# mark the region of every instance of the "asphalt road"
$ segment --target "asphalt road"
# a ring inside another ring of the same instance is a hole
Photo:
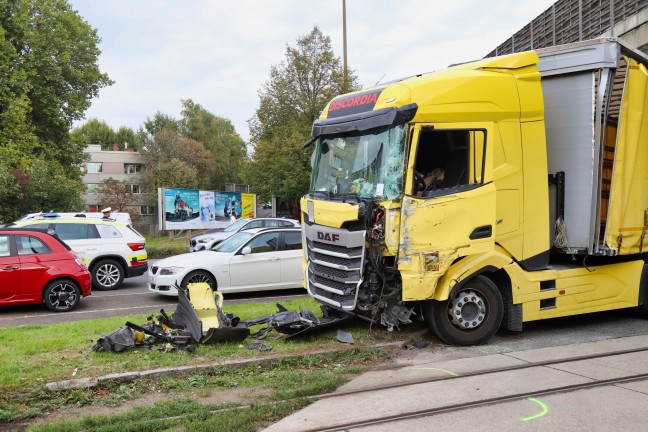
[[[113,291],[101,291],[93,290],[89,297],[82,298],[77,308],[70,312],[57,313],[49,311],[42,305],[4,307],[0,308],[0,328],[61,322],[69,322],[106,317],[139,314],[156,313],[163,309],[173,312],[177,304],[176,298],[164,296],[149,292],[146,285],[147,279],[147,274],[133,278],[125,279],[121,288]],[[294,290],[283,290],[237,294],[224,294],[225,304],[238,304],[263,301],[279,301],[296,298],[307,298],[305,290],[298,289]]]

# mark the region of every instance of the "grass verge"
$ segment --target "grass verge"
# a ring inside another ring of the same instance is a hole
[[[171,240],[167,237],[152,237],[146,236],[146,246],[147,254],[150,259],[159,259],[176,255],[188,252],[189,243],[186,237],[175,238]]]
[[[366,322],[350,322],[338,328],[353,333],[355,342],[353,346],[340,344],[335,337],[338,329],[331,329],[294,339],[264,340],[265,345],[272,345],[272,351],[249,350],[244,347],[255,339],[238,343],[198,346],[195,352],[177,351],[163,353],[155,347],[134,348],[121,353],[93,352],[89,350],[96,339],[124,325],[126,321],[141,323],[146,321],[146,315],[138,315],[67,323],[0,329],[0,422],[17,422],[74,409],[88,409],[78,422],[65,421],[42,425],[43,430],[140,430],[159,429],[159,420],[189,411],[192,415],[173,420],[167,427],[177,426],[187,430],[225,430],[231,427],[230,421],[245,423],[252,417],[262,422],[251,428],[236,426],[241,430],[256,430],[260,425],[276,421],[275,414],[296,409],[304,404],[299,398],[329,392],[375,363],[383,360],[388,350],[375,348],[376,344],[412,338],[422,328],[413,324],[400,332],[388,332],[382,328],[370,328]],[[45,391],[44,384],[54,381],[168,367],[204,364],[216,364],[207,370],[178,377],[143,378],[127,383],[106,383],[90,389],[76,389],[53,392]],[[225,306],[226,311],[245,319],[276,312],[276,307],[270,303]],[[236,410],[236,415],[216,414],[224,406],[209,399],[225,392],[245,393],[250,390],[250,396],[235,398],[238,407],[244,399],[246,407]],[[217,365],[227,360],[276,357],[275,362],[236,369]],[[301,299],[283,303],[289,309],[297,309],[300,305],[317,312],[317,305],[311,300]],[[89,419],[88,414],[97,414],[101,407],[110,411],[105,418]],[[117,416],[112,408],[125,406],[130,409]],[[143,399],[157,401],[153,406],[140,406]],[[337,351],[329,354],[312,354],[323,350]],[[172,409],[164,408],[167,403],[180,404]],[[134,414],[131,403],[141,412]],[[133,415],[142,422],[133,422]],[[220,422],[218,427],[211,425],[215,421]]]

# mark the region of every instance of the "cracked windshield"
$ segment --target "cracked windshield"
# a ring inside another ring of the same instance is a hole
[[[393,199],[400,195],[402,188],[402,171],[405,126],[383,127],[348,135],[320,137],[313,155],[313,174],[310,193],[314,195],[321,193],[329,197],[350,195],[368,199]]]

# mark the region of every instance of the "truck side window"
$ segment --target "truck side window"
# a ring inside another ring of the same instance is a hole
[[[432,128],[423,128],[420,134],[417,153],[415,160],[415,169],[414,194],[421,197],[436,196],[463,186],[483,183],[483,157],[485,150],[486,137],[484,130],[436,130]]]

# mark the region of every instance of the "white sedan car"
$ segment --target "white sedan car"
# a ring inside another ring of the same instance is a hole
[[[245,219],[239,219],[221,231],[215,231],[197,235],[192,238],[189,245],[189,252],[194,252],[211,249],[216,245],[240,231],[256,228],[273,227],[300,227],[299,221],[293,219],[277,218],[249,218]]]
[[[150,267],[148,274],[148,291],[170,296],[178,296],[176,285],[186,288],[189,283],[200,282],[208,282],[214,289],[224,293],[295,288],[302,287],[302,274],[301,263],[303,258],[301,228],[260,228],[238,232],[211,250],[183,254],[160,260]]]

